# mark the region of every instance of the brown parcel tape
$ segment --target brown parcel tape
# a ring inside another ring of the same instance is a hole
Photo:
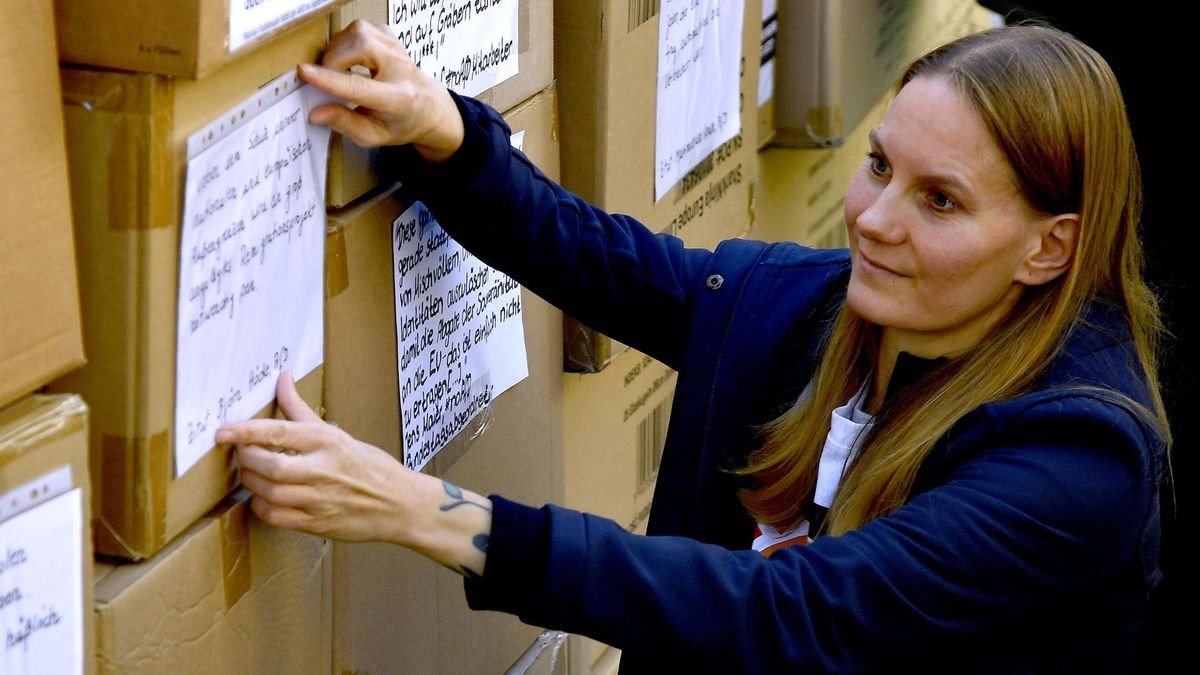
[[[331,634],[330,592],[331,546],[327,540],[270,527],[252,515],[244,491],[222,503],[154,557],[143,562],[114,565],[98,561],[95,572],[96,664],[100,674],[154,673],[205,674],[329,673]]]
[[[88,478],[87,449],[88,410],[82,399],[75,395],[31,395],[0,411],[0,495],[65,466],[70,466],[73,485],[83,491],[82,536],[81,546],[83,603],[77,610],[82,616],[84,628],[84,673],[94,673],[94,627],[92,613],[92,546],[89,522],[89,498],[90,486]]]
[[[196,78],[258,49],[269,48],[274,40],[308,18],[326,14],[342,0],[333,0],[306,13],[289,19],[235,51],[230,53],[230,0],[59,0],[55,0],[59,41],[59,58],[64,62],[132,71]]]
[[[555,6],[555,67],[560,100],[564,186],[607,211],[632,215],[653,230],[676,234],[690,247],[714,248],[720,241],[737,236],[750,227],[758,126],[756,102],[761,51],[761,0],[748,0],[744,8],[740,122],[742,133],[713,152],[656,203],[654,199],[655,134],[659,3],[636,3],[625,0],[602,0],[598,2],[558,2]],[[564,328],[564,369],[571,372],[596,372],[605,368],[625,347],[570,318]]]
[[[792,0],[778,3],[779,37],[777,44],[775,106],[776,144],[797,147],[839,146],[877,102],[896,83],[908,61],[939,44],[989,26],[992,14],[972,0],[922,0],[911,2],[845,2],[841,0]]]
[[[174,479],[172,443],[179,242],[187,137],[255,92],[257,87],[303,62],[314,59],[327,40],[328,23],[324,16],[310,19],[272,43],[196,81],[146,74],[62,68],[62,78],[80,278],[87,352],[92,356],[87,367],[53,384],[55,390],[79,392],[92,406],[91,457],[94,480],[95,545],[98,552],[130,559],[149,557],[200,517],[236,486],[236,471],[227,448],[211,452],[179,479]],[[320,371],[300,382],[301,391],[314,407],[320,405]]]
[[[69,202],[64,198],[68,185],[51,0],[33,0],[28,2],[5,3],[0,16],[0,121],[0,202],[5,205],[4,223],[0,230],[0,315],[0,407],[30,393],[55,378],[83,364],[84,356]]]
[[[334,547],[334,672],[503,673],[535,638],[539,631],[503,614],[468,610],[463,595],[461,577],[413,553],[390,545],[337,543]],[[402,453],[396,358],[396,334],[391,225],[408,207],[390,191],[330,216],[330,228],[343,242],[349,284],[327,303],[326,417],[351,433],[398,456]],[[426,472],[484,494],[494,492],[534,505],[562,500],[563,418],[561,360],[561,314],[526,290],[521,305],[530,376],[491,402],[492,419],[483,434],[474,439],[467,429],[435,458]],[[554,123],[554,95],[551,87],[505,115],[514,132],[524,131],[524,152],[552,178],[558,174],[558,149]],[[396,640],[396,626],[404,626],[405,640]],[[327,256],[339,246],[327,239]]]
[[[478,99],[501,111],[509,110],[551,85],[553,78],[553,0],[518,0],[518,74],[477,95]],[[330,146],[327,192],[327,207],[342,208],[374,189],[381,181],[374,165],[378,155],[376,151],[364,149],[334,133]],[[334,10],[330,16],[331,33],[335,33],[359,18],[384,27],[388,22],[388,0],[354,0]]]

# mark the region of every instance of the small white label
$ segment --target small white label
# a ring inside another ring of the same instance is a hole
[[[252,41],[326,5],[332,4],[333,0],[229,0],[229,51],[234,51]]]
[[[84,635],[82,577],[82,490],[77,488],[47,500],[40,497],[31,499],[27,508],[0,523],[0,627],[3,653],[0,657],[0,671],[6,674],[83,673]],[[3,496],[3,500],[9,503],[24,486]],[[44,479],[32,483],[40,489],[46,485]]]

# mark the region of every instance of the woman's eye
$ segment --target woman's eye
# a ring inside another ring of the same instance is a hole
[[[930,195],[930,203],[936,210],[943,211],[947,211],[952,209],[956,206],[956,202],[950,197],[943,192],[933,191]]]
[[[873,152],[868,152],[868,165],[873,174],[882,175],[886,174],[889,168],[887,162],[879,153]]]

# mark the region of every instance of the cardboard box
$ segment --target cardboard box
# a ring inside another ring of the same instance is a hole
[[[539,631],[505,614],[473,612],[466,607],[461,577],[412,552],[385,544],[336,544],[334,548],[334,672],[504,672],[535,639]],[[402,457],[391,230],[393,221],[409,207],[391,189],[347,209],[330,214],[327,244],[327,350],[325,399],[328,418],[352,435]],[[521,306],[530,376],[496,398],[485,413],[435,457],[425,471],[482,494],[496,493],[533,505],[561,501],[563,441],[561,354],[561,313],[525,290]],[[553,87],[509,111],[505,117],[515,134],[524,131],[524,152],[552,178],[558,174],[558,150],[555,128]],[[397,640],[397,626],[404,626],[404,640]]]
[[[0,310],[0,407],[32,392],[58,376],[82,365],[84,358],[69,204],[65,197],[68,185],[51,0],[5,4],[0,15],[0,110],[0,198],[6,206],[5,223],[0,230]]]
[[[262,673],[329,673],[331,634],[330,574],[331,544],[323,539],[270,527],[256,518],[249,509],[248,492],[225,502],[148,561],[117,565],[97,562],[95,574],[96,671],[103,674],[153,673],[255,675]]]
[[[780,4],[775,124],[777,144],[798,147],[839,145],[849,131],[855,129],[877,100],[896,83],[909,62],[932,47],[995,24],[995,15],[979,6],[974,0],[915,0],[908,2],[877,2],[873,0],[796,0]]]
[[[92,605],[92,551],[90,525],[87,453],[87,406],[75,395],[33,395],[0,410],[0,495],[18,500],[26,496],[11,494],[14,489],[27,487],[31,482],[44,480],[66,467],[70,474],[57,488],[82,491],[80,520],[81,526],[80,568],[75,571],[81,582],[80,604],[75,607],[53,607],[64,619],[72,615],[82,620],[82,672],[92,673],[94,656],[94,628],[90,609]],[[14,551],[30,565],[47,562],[36,558],[36,552],[26,552],[19,541],[0,541],[0,554],[7,566],[16,562],[12,557]],[[0,574],[0,594],[5,600],[0,609],[8,604],[16,590],[16,603],[21,601],[21,590],[13,585],[13,574]],[[0,614],[5,620],[3,628],[9,636],[20,629],[8,622],[14,607],[10,605],[7,611]],[[10,506],[8,498],[0,509],[0,523],[8,519]],[[18,613],[28,608],[17,606]],[[36,493],[40,487],[34,486],[31,491]],[[7,661],[0,657],[0,667]],[[17,575],[18,581],[27,575]]]
[[[762,31],[760,65],[757,102],[758,106],[758,147],[760,151],[774,139],[775,133],[774,123],[775,109],[774,94],[777,42],[779,25],[777,7],[777,0],[762,0]]]
[[[520,0],[518,7],[518,74],[475,96],[499,111],[508,111],[551,85],[553,81],[553,0]],[[373,163],[377,161],[377,151],[362,148],[336,134],[331,141],[326,204],[333,209],[345,207],[377,186],[380,180]],[[354,0],[334,10],[330,17],[332,35],[359,18],[381,26],[388,25],[388,0]]]
[[[565,447],[564,472],[564,506],[614,520],[633,533],[645,533],[678,374],[663,364],[632,349],[626,349],[604,371],[594,374],[564,374]],[[572,634],[569,651],[571,672],[589,673],[609,672],[619,657],[619,651],[589,638]]]
[[[268,45],[308,17],[324,14],[344,0],[295,0],[273,3],[289,13],[259,26],[263,32],[241,46],[231,50],[230,46],[243,40],[231,33],[231,11],[235,3],[230,0],[88,0],[55,0],[59,42],[59,59],[64,62],[126,70],[198,78],[229,62]],[[260,5],[255,11],[263,12],[262,3],[246,0],[245,5]]]
[[[746,237],[767,241],[792,241],[819,248],[838,248],[848,246],[843,209],[846,192],[855,173],[863,163],[870,148],[869,132],[878,125],[892,98],[890,93],[883,96],[865,116],[840,147],[796,148],[773,146],[758,153],[759,166],[755,223]]]
[[[761,61],[761,0],[745,2],[740,126],[743,132],[703,160],[659,201],[654,200],[656,85],[659,23],[658,3],[636,3],[625,0],[605,0],[598,2],[558,2],[555,7],[555,61],[560,100],[564,186],[607,211],[632,215],[655,231],[666,231],[681,237],[687,246],[710,248],[744,230],[751,221],[752,186],[756,169],[758,68],[753,66]],[[571,372],[595,372],[604,369],[625,347],[570,318],[564,327],[564,369]]]
[[[317,55],[327,40],[328,24],[324,17],[311,19],[272,44],[195,81],[156,75],[64,68],[62,72],[66,122],[86,345],[91,361],[86,368],[53,384],[58,390],[79,392],[92,407],[91,444],[95,486],[96,550],[111,555],[137,560],[153,554],[226,496],[237,484],[236,468],[226,447],[209,453],[181,477],[174,479],[173,446],[180,226],[188,136],[254,93],[257,87]],[[320,405],[320,369],[300,382],[301,391],[313,406]]]

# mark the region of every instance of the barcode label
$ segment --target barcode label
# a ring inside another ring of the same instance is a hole
[[[634,496],[641,494],[653,485],[658,472],[665,443],[666,430],[671,408],[672,398],[668,397],[655,406],[637,425],[637,448],[638,480]]]
[[[628,28],[627,32],[631,32],[640,25],[658,14],[659,8],[659,0],[629,0],[628,23]]]

